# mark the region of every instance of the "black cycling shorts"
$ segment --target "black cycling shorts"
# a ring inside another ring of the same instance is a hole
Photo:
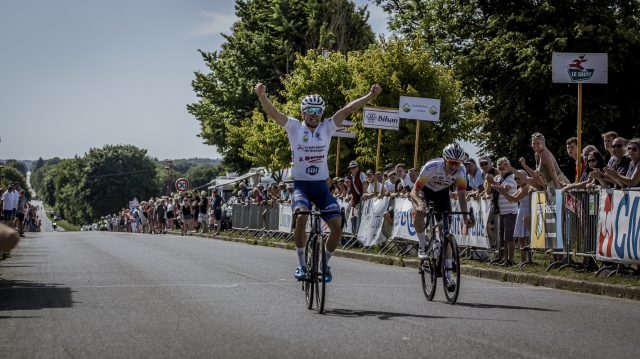
[[[425,201],[428,204],[431,200],[434,204],[434,210],[437,212],[446,212],[452,210],[451,204],[450,193],[448,188],[438,191],[434,191],[426,187],[422,187],[422,191]],[[439,221],[441,219],[441,215],[437,215],[436,217]]]

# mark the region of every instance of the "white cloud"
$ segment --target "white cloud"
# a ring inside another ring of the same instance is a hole
[[[230,28],[236,20],[235,14],[228,14],[216,13],[208,11],[201,11],[196,15],[200,19],[194,29],[190,33],[191,36],[196,37],[203,36],[220,35],[220,33],[230,33]]]

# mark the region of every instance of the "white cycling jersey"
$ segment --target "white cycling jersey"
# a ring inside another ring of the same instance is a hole
[[[445,166],[445,162],[443,158],[439,158],[428,161],[421,169],[415,185],[419,191],[425,186],[435,192],[443,190],[451,186],[455,182],[457,185],[458,190],[466,190],[466,171],[465,167],[461,165],[454,175],[449,175],[446,171]]]
[[[328,151],[332,136],[338,129],[332,118],[326,119],[317,126],[314,131],[306,126],[306,122],[290,117],[284,127],[287,132],[291,146],[293,163],[292,176],[294,180],[310,181],[323,180],[327,179],[329,175],[327,160]]]

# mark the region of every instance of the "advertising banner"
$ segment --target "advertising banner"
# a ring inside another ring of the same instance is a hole
[[[538,249],[563,249],[562,224],[562,210],[563,206],[562,199],[562,193],[559,189],[552,191],[542,191],[534,192],[531,196],[531,247]]]
[[[476,221],[475,225],[470,231],[465,229],[462,216],[453,216],[450,228],[451,232],[455,235],[459,246],[467,246],[479,248],[489,248],[490,245],[486,236],[486,227],[490,212],[490,206],[488,201],[484,200],[473,200],[468,202],[468,206],[472,208]],[[413,210],[410,200],[403,198],[396,198],[394,204],[394,219],[392,237],[418,241],[413,221]],[[460,209],[458,201],[452,201],[452,211],[460,211]]]
[[[279,204],[278,214],[279,213],[278,229],[280,232],[291,233],[292,213],[292,209],[290,204]]]
[[[357,240],[365,246],[371,246],[386,241],[387,239],[382,232],[383,218],[384,214],[387,210],[389,202],[389,197],[380,198],[368,199],[362,203],[361,220],[357,236]]]
[[[355,134],[349,131],[352,125],[352,121],[344,120],[339,128],[336,133],[334,133],[332,137],[351,138],[355,138]]]
[[[490,202],[486,200],[472,200],[467,203],[468,208],[472,209],[475,219],[475,226],[469,230],[464,227],[463,216],[457,215],[452,217],[452,222],[450,228],[451,233],[455,236],[459,246],[466,246],[478,248],[491,248],[486,233],[486,227],[490,213]],[[461,209],[458,201],[452,201],[452,211],[461,211]]]
[[[390,130],[399,130],[400,119],[398,114],[398,110],[394,109],[386,109],[380,108],[364,107],[363,112],[363,128],[376,128]]]
[[[614,191],[603,190],[600,194],[600,204],[598,220],[598,241],[596,257],[599,260],[613,261],[628,264],[640,264],[640,192],[614,190]]]
[[[593,83],[606,84],[608,81],[608,58],[607,53],[564,53],[554,52],[552,66],[552,83]]]
[[[437,99],[421,98],[417,97],[401,96],[400,100],[398,113],[400,118],[428,121],[439,121],[441,100]]]

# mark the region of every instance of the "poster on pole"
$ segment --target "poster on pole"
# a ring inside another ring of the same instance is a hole
[[[400,96],[400,100],[398,113],[400,118],[411,119],[426,121],[439,121],[441,99],[420,98],[418,97]]]
[[[369,107],[364,107],[363,112],[363,128],[370,128],[390,130],[399,130],[400,119],[398,114],[398,110],[394,109],[389,109]]]
[[[554,52],[552,63],[552,83],[591,83],[606,84],[608,81],[608,58],[607,53],[566,53]]]
[[[337,133],[334,133],[332,137],[351,138],[355,138],[355,134],[353,134],[350,130],[351,126],[353,125],[352,121],[344,120],[341,125],[336,132]]]

